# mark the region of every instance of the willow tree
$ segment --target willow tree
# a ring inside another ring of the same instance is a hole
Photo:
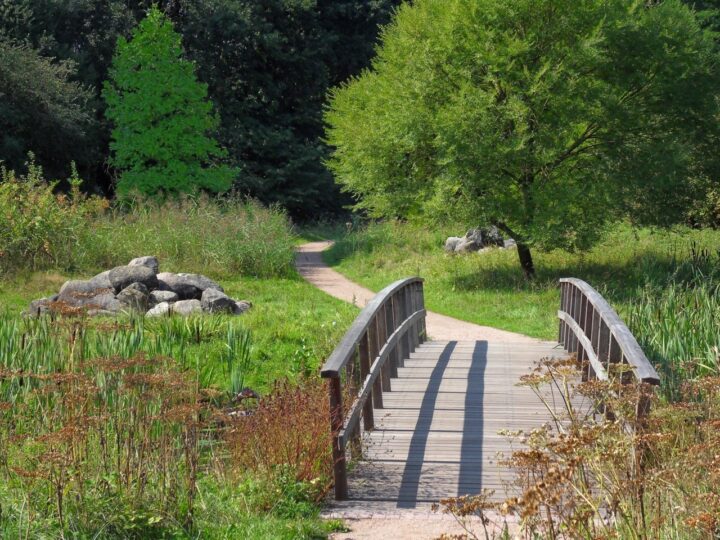
[[[368,71],[333,92],[326,117],[328,142],[336,148],[329,164],[339,182],[358,197],[360,206],[376,216],[452,217],[474,223],[494,224],[517,241],[520,264],[528,277],[534,274],[531,247],[587,248],[598,239],[608,222],[628,216],[638,223],[668,224],[676,221],[695,194],[687,179],[697,172],[699,141],[716,123],[718,66],[711,35],[701,29],[695,14],[678,0],[654,2],[622,0],[418,0],[403,5],[383,34],[377,57]]]

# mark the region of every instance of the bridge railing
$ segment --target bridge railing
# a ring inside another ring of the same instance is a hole
[[[643,352],[633,335],[614,310],[598,292],[587,283],[579,279],[571,278],[560,279],[561,299],[559,316],[559,341],[569,353],[575,353],[579,362],[583,365],[583,380],[608,380],[613,364],[625,364],[629,369],[619,370],[622,383],[626,384],[634,382],[658,385],[660,381],[658,374]],[[641,398],[638,403],[636,414],[639,418],[647,413],[648,401]]]
[[[397,377],[397,368],[403,366],[404,359],[421,343],[426,340],[423,283],[421,278],[414,277],[398,281],[390,285],[377,294],[362,311],[321,369],[321,376],[328,379],[334,467],[335,498],[339,500],[347,499],[346,450],[349,444],[355,456],[361,451],[360,436],[360,421],[362,418],[364,430],[368,431],[374,428],[373,408],[383,409],[383,392],[391,391],[391,379]],[[347,407],[343,402],[344,396],[350,399]]]

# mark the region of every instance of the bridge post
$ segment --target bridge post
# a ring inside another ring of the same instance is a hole
[[[336,500],[346,500],[348,495],[345,451],[339,436],[343,426],[342,396],[341,383],[339,375],[338,376],[329,378],[329,389],[330,405],[332,440],[332,451],[335,491],[335,496]]]

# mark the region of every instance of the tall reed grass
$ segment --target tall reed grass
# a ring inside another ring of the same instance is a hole
[[[252,364],[252,336],[237,319],[218,317],[104,320],[91,320],[80,317],[26,319],[0,314],[0,538],[52,537],[103,538],[162,538],[233,537],[245,530],[262,530],[262,538],[290,538],[292,534],[259,525],[259,514],[282,529],[296,526],[302,537],[319,537],[317,502],[329,485],[329,430],[324,386],[311,379],[298,386],[283,381],[256,405],[238,404],[237,395]],[[221,506],[231,500],[238,506],[231,512]],[[215,514],[223,515],[223,524],[214,523]]]
[[[113,208],[108,200],[82,195],[80,179],[75,175],[70,179],[71,191],[68,195],[55,193],[57,182],[46,182],[41,168],[30,163],[28,175],[18,176],[4,168],[0,172],[0,277],[36,270],[55,270],[68,273],[89,273],[124,264],[142,254],[159,256],[163,270],[208,273],[219,278],[232,276],[285,277],[293,275],[293,256],[294,237],[289,219],[280,208],[263,206],[256,202],[234,195],[216,198],[200,197],[160,201],[141,198]]]

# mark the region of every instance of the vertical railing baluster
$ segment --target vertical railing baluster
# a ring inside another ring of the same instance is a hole
[[[374,362],[378,355],[379,350],[377,326],[376,322],[377,316],[374,316],[367,329],[368,335],[369,352],[370,360],[370,366]],[[379,409],[383,409],[383,404],[382,385],[381,378],[379,376],[374,380],[372,393],[374,408]]]
[[[396,328],[402,324],[403,320],[401,313],[399,298],[396,293],[392,298],[392,303],[393,317],[396,322]],[[403,340],[399,339],[397,343],[395,348],[396,354],[396,358],[398,367],[404,367],[405,354],[405,350],[403,346]]]
[[[388,301],[382,309],[384,310],[385,322],[385,329],[386,341],[392,335],[395,330],[394,314],[393,311],[392,302]],[[397,347],[393,347],[389,354],[388,361],[390,377],[397,378],[398,376]]]
[[[406,288],[402,288],[399,292],[398,297],[400,306],[401,320],[405,321],[409,315],[408,310],[407,297],[407,293]],[[401,339],[403,346],[404,353],[406,358],[409,358],[413,350],[411,346],[411,342],[409,338],[409,334],[405,333]]]
[[[369,333],[366,331],[360,341],[359,345],[360,373],[363,384],[370,372],[371,358],[370,360]],[[372,389],[363,407],[363,425],[366,432],[374,429],[374,421]]]
[[[386,314],[384,307],[381,307],[377,313],[376,322],[378,334],[378,350],[381,350],[385,344],[387,339]],[[382,390],[383,392],[387,392],[391,391],[391,386],[390,369],[386,361],[381,368]]]
[[[424,291],[424,284],[421,280],[418,284],[419,294],[419,309],[425,310]],[[424,343],[428,339],[426,327],[426,316],[421,319],[420,327],[421,343]]]

